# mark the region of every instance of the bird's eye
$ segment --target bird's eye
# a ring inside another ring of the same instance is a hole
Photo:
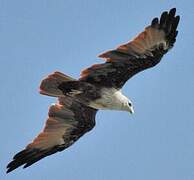
[[[129,106],[133,106],[132,105],[129,101],[128,104]]]

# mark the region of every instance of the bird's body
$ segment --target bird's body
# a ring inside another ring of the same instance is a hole
[[[130,100],[125,96],[122,94],[121,90],[118,90],[114,88],[102,88],[101,91],[101,98],[96,99],[95,101],[91,101],[89,104],[90,107],[97,109],[112,110],[129,111],[129,112],[134,110],[132,110],[131,111],[128,104]]]
[[[86,69],[81,72],[81,77],[77,80],[62,73],[56,72],[43,79],[40,86],[40,93],[44,95],[56,97],[58,98],[58,102],[50,107],[46,124],[43,130],[31,143],[27,145],[25,149],[15,155],[7,167],[8,168],[7,172],[12,171],[20,166],[24,165],[25,168],[33,164],[43,158],[47,156],[66,149],[87,132],[91,130],[95,125],[95,118],[97,111],[102,109],[109,110],[114,110],[127,111],[133,114],[133,106],[131,101],[127,97],[123,95],[121,90],[126,81],[139,72],[157,65],[165,54],[173,47],[178,33],[177,28],[179,21],[179,16],[175,15],[177,9],[173,8],[168,12],[163,12],[160,19],[156,18],[153,19],[151,25],[147,26],[143,32],[138,35],[135,39],[114,49],[101,54],[99,57],[104,58],[107,62],[99,64],[96,64]]]

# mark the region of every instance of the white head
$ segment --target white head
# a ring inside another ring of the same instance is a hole
[[[114,94],[116,94],[116,99],[118,100],[119,98],[119,103],[121,106],[120,110],[127,111],[131,113],[132,115],[134,112],[134,111],[132,103],[130,99],[124,95],[123,95],[121,91],[122,90],[118,91]]]
[[[131,100],[128,99],[128,101],[124,103],[125,110],[131,113],[132,115],[134,112],[134,110],[133,105],[131,101]]]

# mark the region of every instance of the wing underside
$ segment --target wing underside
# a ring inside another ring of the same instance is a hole
[[[113,87],[119,89],[123,86],[128,79],[139,72],[152,67],[159,63],[164,54],[168,52],[168,50],[172,48],[176,40],[176,37],[178,33],[177,28],[179,21],[180,17],[175,15],[177,9],[173,8],[168,12],[163,12],[160,19],[156,18],[153,19],[151,25],[145,28],[145,30],[136,37],[136,38],[129,42],[120,46],[114,50],[108,51],[99,55],[99,57],[106,59],[106,62],[101,64],[96,64],[82,71],[80,80],[106,87]]]
[[[28,144],[25,149],[18,153],[14,156],[12,161],[8,164],[7,168],[7,173],[12,171],[20,166],[24,165],[24,169],[25,168],[33,164],[43,158],[50,155],[63,150],[70,146],[83,135],[90,130],[95,126],[95,116],[97,111],[94,109],[83,105],[74,100],[71,97],[59,98],[59,103],[55,104],[50,107],[47,120],[44,128],[42,132],[34,139],[32,143]]]

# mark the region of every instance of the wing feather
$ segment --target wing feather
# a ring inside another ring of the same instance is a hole
[[[152,67],[159,63],[164,54],[168,52],[168,50],[172,48],[176,40],[176,37],[178,33],[177,28],[180,18],[180,17],[175,15],[177,10],[174,8],[167,12],[163,12],[160,19],[154,18],[149,26],[142,32],[136,37],[131,41],[116,48],[116,49],[105,52],[99,55],[99,57],[107,59],[105,63],[92,66],[82,71],[80,80],[83,81],[89,82],[94,84],[98,84],[98,86],[113,87],[119,89],[123,86],[128,79],[139,72]]]
[[[59,85],[64,82],[75,81],[75,79],[71,78],[72,77],[66,75],[62,73],[57,71],[58,72],[51,73],[53,74],[48,75],[48,77],[47,77],[41,81],[40,88],[40,94],[49,96],[58,97],[64,97],[64,95],[62,91],[58,88]]]
[[[27,145],[25,149],[18,153],[14,156],[12,161],[8,164],[7,169],[7,173],[12,171],[20,166],[24,165],[24,169],[25,168],[33,164],[43,158],[56,152],[61,151],[67,148],[71,145],[77,140],[85,133],[93,128],[95,124],[95,120],[96,110],[79,103],[71,97],[67,97],[63,98],[59,98],[59,103],[51,106],[49,110],[48,116],[49,116],[46,122],[45,126],[43,130],[31,143]]]

